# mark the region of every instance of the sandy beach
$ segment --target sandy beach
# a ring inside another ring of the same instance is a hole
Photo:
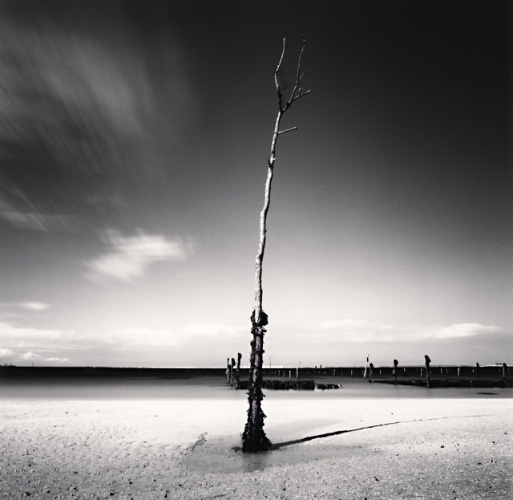
[[[403,498],[442,499],[510,499],[513,486],[512,398],[509,389],[458,398],[437,396],[437,392],[418,391],[418,397],[350,397],[346,397],[344,390],[311,393],[267,391],[264,407],[267,416],[266,431],[273,444],[283,444],[279,449],[263,454],[245,455],[236,450],[245,421],[246,394],[220,385],[216,386],[179,386],[168,398],[47,398],[3,398],[0,416],[0,498],[89,499],[315,499],[376,499]],[[331,433],[338,434],[297,444],[286,443],[306,437]]]

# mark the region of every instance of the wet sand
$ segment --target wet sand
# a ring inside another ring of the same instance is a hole
[[[493,390],[496,395],[472,393],[462,397],[436,397],[437,392],[403,386],[400,390],[417,391],[407,397],[390,397],[392,387],[382,387],[386,396],[376,397],[380,388],[372,388],[373,397],[361,397],[360,392],[366,386],[346,384],[347,392],[267,392],[263,410],[267,413],[266,432],[273,443],[284,445],[269,453],[249,455],[236,451],[245,420],[246,394],[223,386],[221,382],[208,385],[173,384],[168,397],[106,398],[95,398],[89,393],[83,398],[45,396],[44,391],[39,398],[3,398],[0,416],[0,498],[55,498],[182,499],[369,499],[379,498],[472,499],[476,498],[509,499],[513,490],[512,398],[510,390]],[[296,444],[286,443],[331,432],[331,436]]]

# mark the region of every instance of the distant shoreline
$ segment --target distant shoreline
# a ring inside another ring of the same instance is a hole
[[[117,378],[166,379],[186,380],[202,377],[226,378],[226,368],[146,368],[124,367],[92,367],[86,366],[66,367],[44,366],[31,367],[25,366],[2,366],[0,370],[0,379],[9,380],[62,379],[94,379]],[[458,365],[431,366],[430,379],[433,387],[509,387],[513,386],[513,371],[507,367],[505,376],[501,365],[482,366]],[[336,377],[366,380],[379,383],[394,383],[394,366],[373,367],[372,379],[364,377],[365,367],[314,367],[288,368],[267,368],[263,370],[265,378],[281,380],[300,379],[314,379],[328,382]],[[425,366],[403,366],[397,369],[396,384],[424,386]],[[241,368],[241,380],[248,377],[248,368]]]

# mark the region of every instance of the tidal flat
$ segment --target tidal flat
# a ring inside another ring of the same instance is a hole
[[[89,499],[208,499],[297,499],[480,498],[509,499],[513,490],[512,389],[429,389],[418,387],[369,384],[364,380],[340,377],[341,389],[326,391],[265,391],[266,434],[277,448],[267,453],[243,454],[237,449],[245,422],[247,404],[245,391],[233,390],[221,376],[181,378],[151,378],[1,381],[0,444],[0,498]]]

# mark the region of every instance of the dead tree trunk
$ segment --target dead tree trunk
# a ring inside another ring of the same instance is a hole
[[[305,44],[304,38],[298,61],[295,85],[288,100],[284,99],[282,86],[280,82],[282,64],[286,48],[286,42],[284,38],[282,52],[275,73],[275,84],[279,106],[272,138],[270,154],[268,160],[267,177],[265,188],[264,204],[260,216],[260,237],[255,269],[255,306],[251,316],[252,334],[249,377],[248,400],[249,404],[247,421],[242,437],[243,451],[251,452],[264,451],[270,448],[271,444],[263,429],[265,416],[261,407],[261,402],[264,396],[262,390],[263,340],[266,331],[265,327],[268,323],[268,318],[263,309],[262,300],[263,296],[262,279],[262,270],[266,241],[266,231],[267,215],[269,210],[271,190],[276,154],[276,148],[278,137],[283,134],[297,129],[296,127],[280,130],[281,118],[294,102],[311,92],[302,90],[300,83],[305,73],[301,70],[301,62]]]

